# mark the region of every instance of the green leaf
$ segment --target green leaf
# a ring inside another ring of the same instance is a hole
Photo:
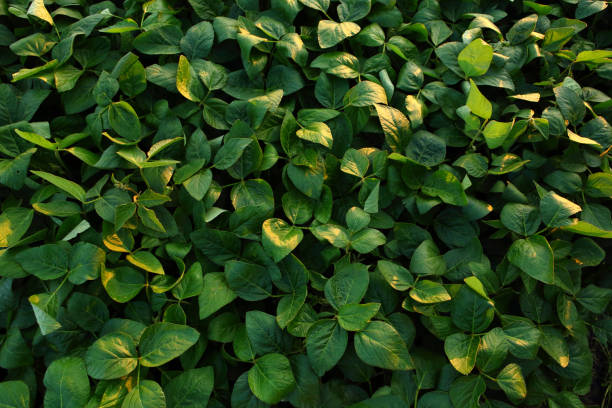
[[[190,61],[196,58],[206,58],[210,52],[214,39],[214,32],[212,24],[207,21],[203,21],[190,27],[185,34],[185,36],[181,39],[179,44],[182,51]]]
[[[610,62],[606,60],[612,56],[612,51],[606,50],[594,50],[592,51],[581,51],[576,57],[575,62],[593,62],[597,63],[601,61],[602,62]]]
[[[507,254],[508,260],[514,265],[533,278],[538,280],[547,284],[555,284],[554,262],[553,251],[548,242],[542,235],[536,235],[525,239],[520,239],[513,242]]]
[[[366,174],[369,167],[369,161],[366,155],[360,151],[355,149],[349,148],[345,153],[340,165],[340,170],[345,173],[350,174],[357,177],[364,178]]]
[[[406,92],[417,91],[422,87],[424,81],[424,77],[423,70],[418,65],[411,61],[407,61],[402,67],[399,72],[396,86],[400,89],[406,91]]]
[[[480,38],[476,38],[461,51],[458,56],[458,64],[465,73],[466,77],[474,77],[484,75],[488,70],[493,58],[493,48],[487,43]]]
[[[232,260],[225,264],[225,275],[229,288],[238,296],[247,301],[256,301],[264,299],[271,295],[272,286],[269,274],[265,268],[259,265],[245,262]]]
[[[133,41],[133,46],[143,54],[152,55],[169,54],[167,55],[177,54],[181,51],[179,44],[183,36],[179,26],[167,24],[169,25],[161,25],[139,34]]]
[[[583,210],[582,208],[576,204],[562,197],[551,191],[545,194],[540,201],[540,212],[542,217],[542,221],[549,227],[558,227],[570,225],[572,221],[567,218]]]
[[[254,140],[250,138],[233,138],[226,141],[223,145],[217,152],[214,158],[214,162],[215,168],[222,170],[226,170],[236,163],[240,158],[245,150]]]
[[[197,73],[200,79],[207,89],[211,91],[224,88],[227,83],[228,79],[228,74],[226,68],[221,65],[216,64],[206,60],[202,61],[199,61],[198,68],[202,69]]]
[[[131,142],[138,141],[141,137],[141,125],[137,114],[130,104],[124,101],[112,103],[109,107],[108,117],[110,125],[117,134]]]
[[[186,190],[192,198],[197,201],[201,201],[204,197],[208,191],[211,185],[213,177],[211,169],[206,169],[197,172],[182,183]]]
[[[386,239],[385,235],[381,232],[377,230],[371,228],[367,228],[358,232],[351,234],[350,239],[350,247],[356,251],[362,254],[369,253],[378,247],[386,243]]]
[[[21,137],[29,142],[49,150],[56,150],[57,146],[57,143],[54,143],[35,133],[29,132],[25,132],[15,128],[15,133]]]
[[[415,284],[413,289],[410,290],[409,294],[411,298],[418,302],[427,304],[432,303],[438,303],[447,301],[452,298],[442,284],[428,280],[420,280]]]
[[[64,245],[59,244],[47,244],[37,247],[27,249],[19,253],[15,258],[23,268],[27,272],[37,277],[42,280],[47,280],[56,279],[65,275],[69,271],[70,253],[70,246]]]
[[[90,394],[90,385],[84,361],[78,357],[64,357],[53,362],[47,369],[44,376],[44,383],[46,390],[44,397],[44,407],[84,406],[87,404]]]
[[[274,352],[282,352],[285,347],[283,343],[286,343],[282,332],[277,324],[274,316],[258,310],[246,311],[245,324],[248,338],[253,352],[257,355],[261,355]]]
[[[347,331],[359,331],[364,329],[372,318],[377,314],[381,305],[378,303],[369,303],[365,304],[347,304],[340,307],[337,318],[340,326]]]
[[[410,354],[405,343],[397,331],[390,324],[380,321],[371,321],[365,329],[356,333],[354,338],[355,350],[359,358],[367,364],[372,366],[390,370],[410,370],[414,368]]]
[[[506,335],[506,339],[509,345],[509,350],[513,356],[523,359],[531,359],[535,358],[540,342],[540,338],[541,334],[530,320],[522,317],[504,315],[502,318],[503,329]]]
[[[311,142],[320,144],[328,148],[332,149],[333,139],[332,134],[329,126],[322,122],[314,122],[308,124],[302,128],[297,130],[296,135],[300,138]]]
[[[593,173],[588,176],[587,182],[585,188],[585,192],[588,196],[593,197],[604,198],[608,198],[612,197],[612,173],[597,172],[599,173]]]
[[[300,192],[309,197],[315,199],[319,198],[323,189],[324,179],[324,175],[320,168],[313,169],[312,167],[297,166],[291,163],[287,166],[287,175],[291,181]]]
[[[569,349],[568,345],[561,331],[553,327],[547,326],[539,327],[541,332],[540,341],[543,350],[551,357],[562,367],[564,368],[568,366],[570,358]]]
[[[612,238],[612,231],[608,230],[604,230],[586,221],[581,221],[575,220],[571,224],[560,228],[564,230],[576,233],[583,235],[588,236],[603,238]]]
[[[201,263],[197,262],[192,264],[185,274],[172,289],[172,293],[175,298],[182,300],[200,295],[203,289],[204,282]]]
[[[123,377],[135,370],[138,364],[138,360],[135,343],[129,335],[121,333],[111,333],[98,339],[88,348],[85,357],[88,375],[94,379],[107,380]]]
[[[537,208],[529,205],[514,203],[509,203],[504,206],[500,215],[500,219],[503,225],[510,230],[518,234],[525,236],[532,235],[536,233],[541,222],[540,215]]]
[[[318,68],[323,70],[327,73],[343,78],[358,78],[360,69],[359,60],[354,55],[344,52],[336,51],[323,54],[315,58],[310,65],[313,68]],[[343,96],[348,88],[348,84],[344,82],[327,78],[329,79],[316,83],[321,85],[315,91],[318,99],[322,100],[322,104],[330,109],[339,106]]]
[[[522,400],[527,396],[527,388],[522,373],[521,368],[518,364],[512,363],[504,367],[497,376],[497,383],[511,401],[513,401],[517,403]]]
[[[414,285],[414,280],[409,270],[398,264],[384,260],[378,260],[377,269],[389,284],[390,286],[399,291],[404,291],[409,289]]]
[[[508,41],[512,44],[517,44],[522,42],[529,38],[532,32],[535,30],[538,18],[538,14],[532,14],[519,20],[511,27],[507,34]]]
[[[275,353],[270,353],[256,360],[254,366],[248,371],[248,383],[251,390],[256,397],[262,401],[269,404],[276,404],[285,397],[295,388],[296,384],[290,364],[289,360],[283,355]]]
[[[186,57],[181,55],[178,63],[176,79],[176,87],[181,94],[190,101],[199,102],[205,98],[206,94],[202,85],[202,83]]]
[[[555,28],[550,28],[545,32],[545,36],[542,44],[542,48],[546,51],[554,52],[559,50],[572,38],[576,31],[573,27],[553,27]]]
[[[443,257],[441,256],[438,248],[432,240],[425,240],[417,247],[412,256],[410,262],[410,268],[412,272],[418,275],[443,275],[446,271],[446,263]]]
[[[37,150],[36,148],[32,148],[18,155],[13,160],[6,160],[0,159],[0,183],[14,190],[20,190],[23,186],[25,182],[31,158]]]
[[[148,272],[156,274],[163,275],[164,271],[163,267],[161,263],[152,253],[144,251],[139,251],[127,255],[125,259],[132,264]]]
[[[109,310],[105,303],[97,297],[78,292],[74,292],[71,296],[67,304],[68,313],[73,321],[80,327],[87,331],[94,332],[99,331],[107,320],[109,320]]]
[[[473,333],[480,333],[490,325],[493,320],[494,314],[493,303],[489,300],[484,298],[473,290],[468,285],[464,285],[454,294],[451,312],[451,318],[454,325],[463,330]]]
[[[576,300],[584,307],[594,313],[599,314],[604,313],[610,300],[612,300],[612,289],[602,288],[591,284],[581,289],[576,296]]]
[[[435,172],[428,174],[424,184],[420,191],[430,196],[439,197],[444,202],[452,205],[461,206],[468,205],[467,197],[459,180],[451,173],[445,170],[440,169]]]
[[[324,290],[326,299],[332,307],[337,310],[342,306],[348,304],[358,304],[364,296],[369,284],[369,275],[367,270],[367,266],[359,263],[354,263],[341,266],[338,266],[334,274],[325,284]]]
[[[373,82],[365,80],[360,82],[349,90],[344,96],[343,103],[345,106],[362,107],[370,106],[379,103],[385,105],[387,104],[387,97],[383,87]]]
[[[313,370],[320,377],[335,366],[345,353],[348,341],[348,335],[345,329],[342,328],[336,320],[330,319],[324,319],[318,321],[311,325],[306,336],[306,345],[307,355]]]
[[[575,12],[575,17],[578,19],[582,19],[602,11],[606,9],[608,5],[608,3],[604,1],[596,1],[590,0],[588,1],[581,1],[579,2]]]
[[[177,324],[163,322],[161,323],[156,323],[146,329],[142,334],[139,345],[140,357],[140,364],[146,367],[156,367],[162,365],[179,356],[196,343],[199,337],[198,331],[191,327]]]
[[[477,336],[470,335],[466,335],[462,333],[456,333],[447,337],[444,342],[444,350],[452,366],[460,373],[467,376],[473,369],[476,363],[476,359],[480,340]]]
[[[27,11],[27,15],[30,15],[36,17],[41,20],[45,21],[53,26],[54,22],[52,17],[47,10],[44,4],[44,0],[33,0],[29,7]]]
[[[478,351],[476,357],[476,364],[478,368],[486,372],[490,372],[500,368],[506,359],[508,352],[508,346],[505,333],[501,328],[496,327],[480,338],[480,343],[478,347]]]
[[[566,119],[574,126],[582,121],[586,113],[586,109],[583,101],[577,90],[570,88],[569,86],[563,85],[553,89],[558,108]]]
[[[0,215],[0,247],[9,248],[17,244],[29,228],[32,222],[34,213],[33,211],[25,208],[17,207],[11,207],[3,211]]]
[[[264,221],[262,228],[262,243],[265,250],[270,253],[275,262],[278,262],[294,250],[299,244],[303,238],[303,233],[301,229],[291,226],[281,219],[274,218]]]
[[[6,381],[0,382],[0,404],[8,408],[30,408],[30,395],[28,387],[23,381],[14,381]]]
[[[374,104],[382,128],[385,135],[386,142],[393,151],[403,151],[407,144],[410,136],[410,123],[404,114],[399,110],[383,104]]]
[[[485,392],[487,388],[486,384],[482,376],[478,375],[479,376],[471,375],[473,376],[460,377],[454,380],[451,385],[449,392],[450,398],[454,407],[479,408],[480,406],[480,398]]]
[[[129,267],[118,267],[113,269],[107,268],[103,268],[101,274],[101,280],[104,287],[109,296],[115,301],[121,303],[125,303],[132,299],[144,288],[146,283],[143,274]]]
[[[36,321],[40,329],[41,334],[45,336],[60,329],[62,326],[57,320],[57,313],[58,305],[56,297],[46,293],[36,294],[30,296],[28,300],[33,310]]]
[[[338,16],[341,21],[356,21],[361,19],[367,16],[370,12],[371,4],[371,0],[342,0],[340,5],[337,8]]]
[[[414,162],[423,166],[432,167],[443,162],[446,155],[446,144],[442,138],[427,131],[420,130],[412,136],[406,148],[405,153],[408,158]]]
[[[327,11],[328,7],[329,7],[330,1],[328,0],[299,0],[299,2],[308,7],[323,12]]]
[[[57,176],[53,174],[41,171],[32,171],[32,173],[38,176],[59,188],[63,190],[76,199],[84,203],[86,194],[84,189],[78,184],[64,178]]]
[[[339,226],[331,224],[322,224],[324,225],[319,225],[311,229],[311,231],[317,238],[322,240],[326,239],[329,243],[338,248],[346,248],[350,243],[348,232],[344,227]]]
[[[206,406],[214,387],[214,372],[212,366],[209,366],[187,370],[170,380],[165,387],[165,391],[167,403],[167,408],[198,408],[202,406]]]
[[[143,408],[166,407],[166,401],[164,393],[160,385],[154,381],[150,380],[142,380],[131,390],[125,398],[121,406],[123,408]]]
[[[472,79],[469,79],[470,85],[467,101],[466,104],[472,113],[484,119],[490,119],[492,114],[492,107],[491,103],[480,91],[477,86]]]
[[[487,145],[490,149],[494,149],[499,147],[503,145],[507,137],[510,133],[513,126],[513,122],[500,122],[493,120],[488,123],[483,132],[484,137]]]
[[[341,42],[345,39],[353,36],[359,32],[361,28],[358,24],[351,22],[343,22],[339,23],[329,20],[320,20],[317,29],[319,46],[322,48],[329,48],[334,46]]]

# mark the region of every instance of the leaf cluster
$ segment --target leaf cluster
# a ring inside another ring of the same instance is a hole
[[[612,126],[612,35],[608,2],[591,0],[523,1],[485,0],[127,0],[122,2],[78,0],[0,0],[0,368],[0,406],[16,408],[194,408],[290,406],[300,408],[429,408],[580,407],[611,404],[612,286],[607,250],[612,250]]]

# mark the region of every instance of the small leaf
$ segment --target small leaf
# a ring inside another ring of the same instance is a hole
[[[70,195],[75,198],[81,202],[85,202],[86,193],[84,189],[78,184],[64,178],[57,176],[53,174],[41,171],[32,171],[32,173],[51,183],[52,184],[68,193]]]
[[[484,119],[489,119],[492,114],[492,107],[491,103],[480,91],[472,79],[470,79],[470,86],[467,100],[466,104],[469,108],[472,113]]]

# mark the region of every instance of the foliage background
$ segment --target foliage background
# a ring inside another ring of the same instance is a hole
[[[172,1],[0,0],[0,368],[0,405],[8,407],[301,407],[482,407],[539,406],[560,407],[609,406],[612,281],[606,256],[612,236],[610,148],[612,144],[610,82],[612,75],[610,12],[605,1],[566,0],[542,4],[531,1],[296,0]]]

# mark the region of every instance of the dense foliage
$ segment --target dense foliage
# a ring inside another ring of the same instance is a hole
[[[251,408],[266,406],[384,408],[559,407],[608,406],[611,399],[612,281],[606,256],[612,237],[611,203],[612,87],[612,17],[605,1],[565,0],[543,5],[533,1],[387,0],[137,0],[92,2],[85,0],[0,0],[0,354],[2,407]]]

